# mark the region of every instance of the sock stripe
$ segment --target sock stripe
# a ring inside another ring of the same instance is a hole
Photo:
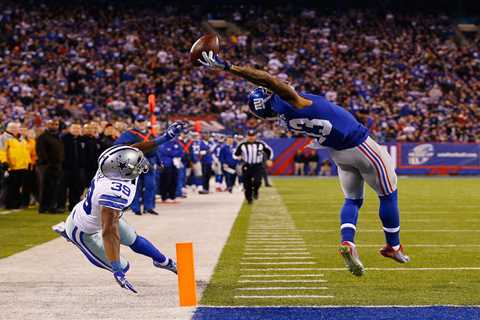
[[[395,228],[391,228],[383,227],[383,229],[384,231],[390,233],[394,233],[399,232],[400,228],[400,226],[399,226]]]
[[[345,223],[340,226],[340,230],[347,228],[350,228],[356,230],[356,226],[353,224],[349,223]]]

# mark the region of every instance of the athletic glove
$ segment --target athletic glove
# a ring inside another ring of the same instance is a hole
[[[179,134],[186,128],[188,124],[184,122],[180,121],[177,121],[172,124],[167,128],[166,133],[167,136],[172,139],[176,137]]]
[[[138,293],[130,282],[127,280],[125,275],[121,267],[121,265],[119,261],[115,261],[111,263],[113,271],[114,271],[113,275],[118,284],[123,288],[127,290],[129,290],[135,293]]]
[[[216,68],[226,70],[226,71],[230,69],[231,65],[227,62],[223,60],[216,54],[212,51],[207,52],[203,50],[202,55],[203,59],[198,59],[199,62],[203,65],[210,68]]]

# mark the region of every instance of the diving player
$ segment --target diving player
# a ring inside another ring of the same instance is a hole
[[[363,203],[365,182],[376,191],[380,201],[379,213],[385,235],[386,245],[380,250],[380,254],[401,263],[409,262],[409,257],[404,254],[399,235],[400,227],[397,191],[397,179],[392,159],[369,135],[368,129],[362,125],[345,109],[330,102],[321,96],[308,93],[298,93],[289,85],[264,71],[251,68],[232,65],[211,52],[202,52],[202,58],[198,61],[206,67],[221,69],[260,86],[249,94],[249,106],[252,113],[263,119],[279,118],[288,129],[297,134],[303,134],[315,139],[314,144],[317,147],[323,146],[328,148],[332,158],[338,166],[339,178],[345,199],[340,215],[341,223],[340,227],[341,239],[339,250],[349,271],[356,276],[361,276],[364,272],[364,267],[359,258],[354,239],[359,211]]]
[[[182,131],[185,125],[179,121],[169,126],[165,134],[155,139],[130,145],[116,145],[109,148],[102,153],[98,160],[99,169],[91,182],[86,197],[75,206],[65,223],[61,222],[51,228],[78,247],[93,265],[111,271],[115,279],[121,287],[131,291],[137,293],[133,286],[126,278],[125,274],[129,268],[129,263],[124,257],[120,256],[120,244],[128,246],[135,252],[152,258],[154,266],[177,273],[176,264],[172,259],[165,256],[149,241],[136,233],[134,229],[123,219],[122,215],[132,204],[134,200],[139,176],[149,170],[150,165],[144,154],[152,151],[160,145],[172,139]]]

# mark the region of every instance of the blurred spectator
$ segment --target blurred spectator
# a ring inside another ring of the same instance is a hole
[[[60,192],[60,186],[62,174],[62,167],[64,160],[64,148],[63,143],[59,136],[59,130],[60,124],[58,120],[49,120],[46,124],[46,128],[44,132],[38,136],[36,143],[37,163],[38,179],[40,188],[39,193],[39,204],[38,213],[61,213],[65,211],[58,205],[58,196]]]
[[[302,150],[298,149],[294,157],[294,175],[298,175],[302,176],[304,175],[305,161],[305,157]]]
[[[25,174],[24,181],[22,189],[22,194],[21,207],[27,207],[31,204],[32,196],[38,201],[38,187],[36,171],[36,164],[37,160],[36,149],[36,134],[34,130],[23,127],[22,130],[22,135],[27,143],[28,149],[30,156],[30,160],[29,164],[28,169]]]
[[[317,150],[309,149],[309,151],[307,155],[305,157],[305,161],[308,165],[308,174],[312,176],[317,175],[317,171],[319,159],[318,155],[316,151]]]
[[[185,186],[186,188],[188,174],[191,170],[191,164],[189,152],[192,140],[188,139],[187,135],[182,132],[178,138],[178,144],[182,147],[183,154],[180,160],[176,165],[177,169],[177,178],[176,197],[180,197],[185,198],[186,194],[184,191]],[[173,159],[177,162],[178,160]]]
[[[28,168],[31,163],[29,147],[25,138],[21,136],[20,128],[20,124],[16,122],[10,122],[7,126],[2,138],[2,147],[0,163],[4,163],[7,169],[7,175],[5,181],[5,209],[18,209],[22,204],[21,192],[25,179]]]
[[[85,149],[85,143],[81,135],[82,131],[81,125],[77,123],[74,123],[69,126],[67,133],[62,136],[65,157],[63,163],[63,169],[62,182],[59,194],[59,208],[66,208],[67,200],[68,198],[68,210],[72,211],[74,206],[78,203],[85,188],[89,181],[85,181],[87,177],[86,176],[85,166],[87,161]]]
[[[111,124],[107,124],[104,129],[102,134],[100,138],[101,149],[101,153],[102,152],[114,144],[115,140],[118,138],[118,134],[115,128]]]
[[[323,161],[321,166],[320,169],[320,173],[318,173],[322,176],[331,176],[332,174],[332,166],[329,160],[327,159]]]
[[[157,153],[160,160],[161,165],[160,178],[160,193],[162,202],[167,202],[171,201],[174,202],[176,198],[176,190],[178,170],[175,165],[176,159],[180,159],[183,154],[183,150],[180,144],[174,139],[160,145],[157,149]]]
[[[222,165],[223,173],[225,177],[227,190],[228,192],[232,193],[236,178],[236,167],[238,163],[237,159],[233,156],[237,146],[234,145],[234,140],[232,136],[227,136],[225,143],[222,147],[220,153],[220,161]]]
[[[103,150],[104,150],[100,140],[99,139],[98,124],[95,122],[91,122],[84,125],[82,132],[83,134],[81,140],[82,145],[85,158],[85,174],[84,187],[88,187],[88,186],[95,175],[98,168],[98,158]]]

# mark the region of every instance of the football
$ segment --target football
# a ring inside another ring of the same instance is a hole
[[[192,46],[190,52],[190,58],[192,63],[197,66],[202,65],[197,60],[202,58],[202,52],[204,51],[209,52],[210,50],[218,54],[219,50],[219,37],[215,34],[206,34],[197,40]]]

